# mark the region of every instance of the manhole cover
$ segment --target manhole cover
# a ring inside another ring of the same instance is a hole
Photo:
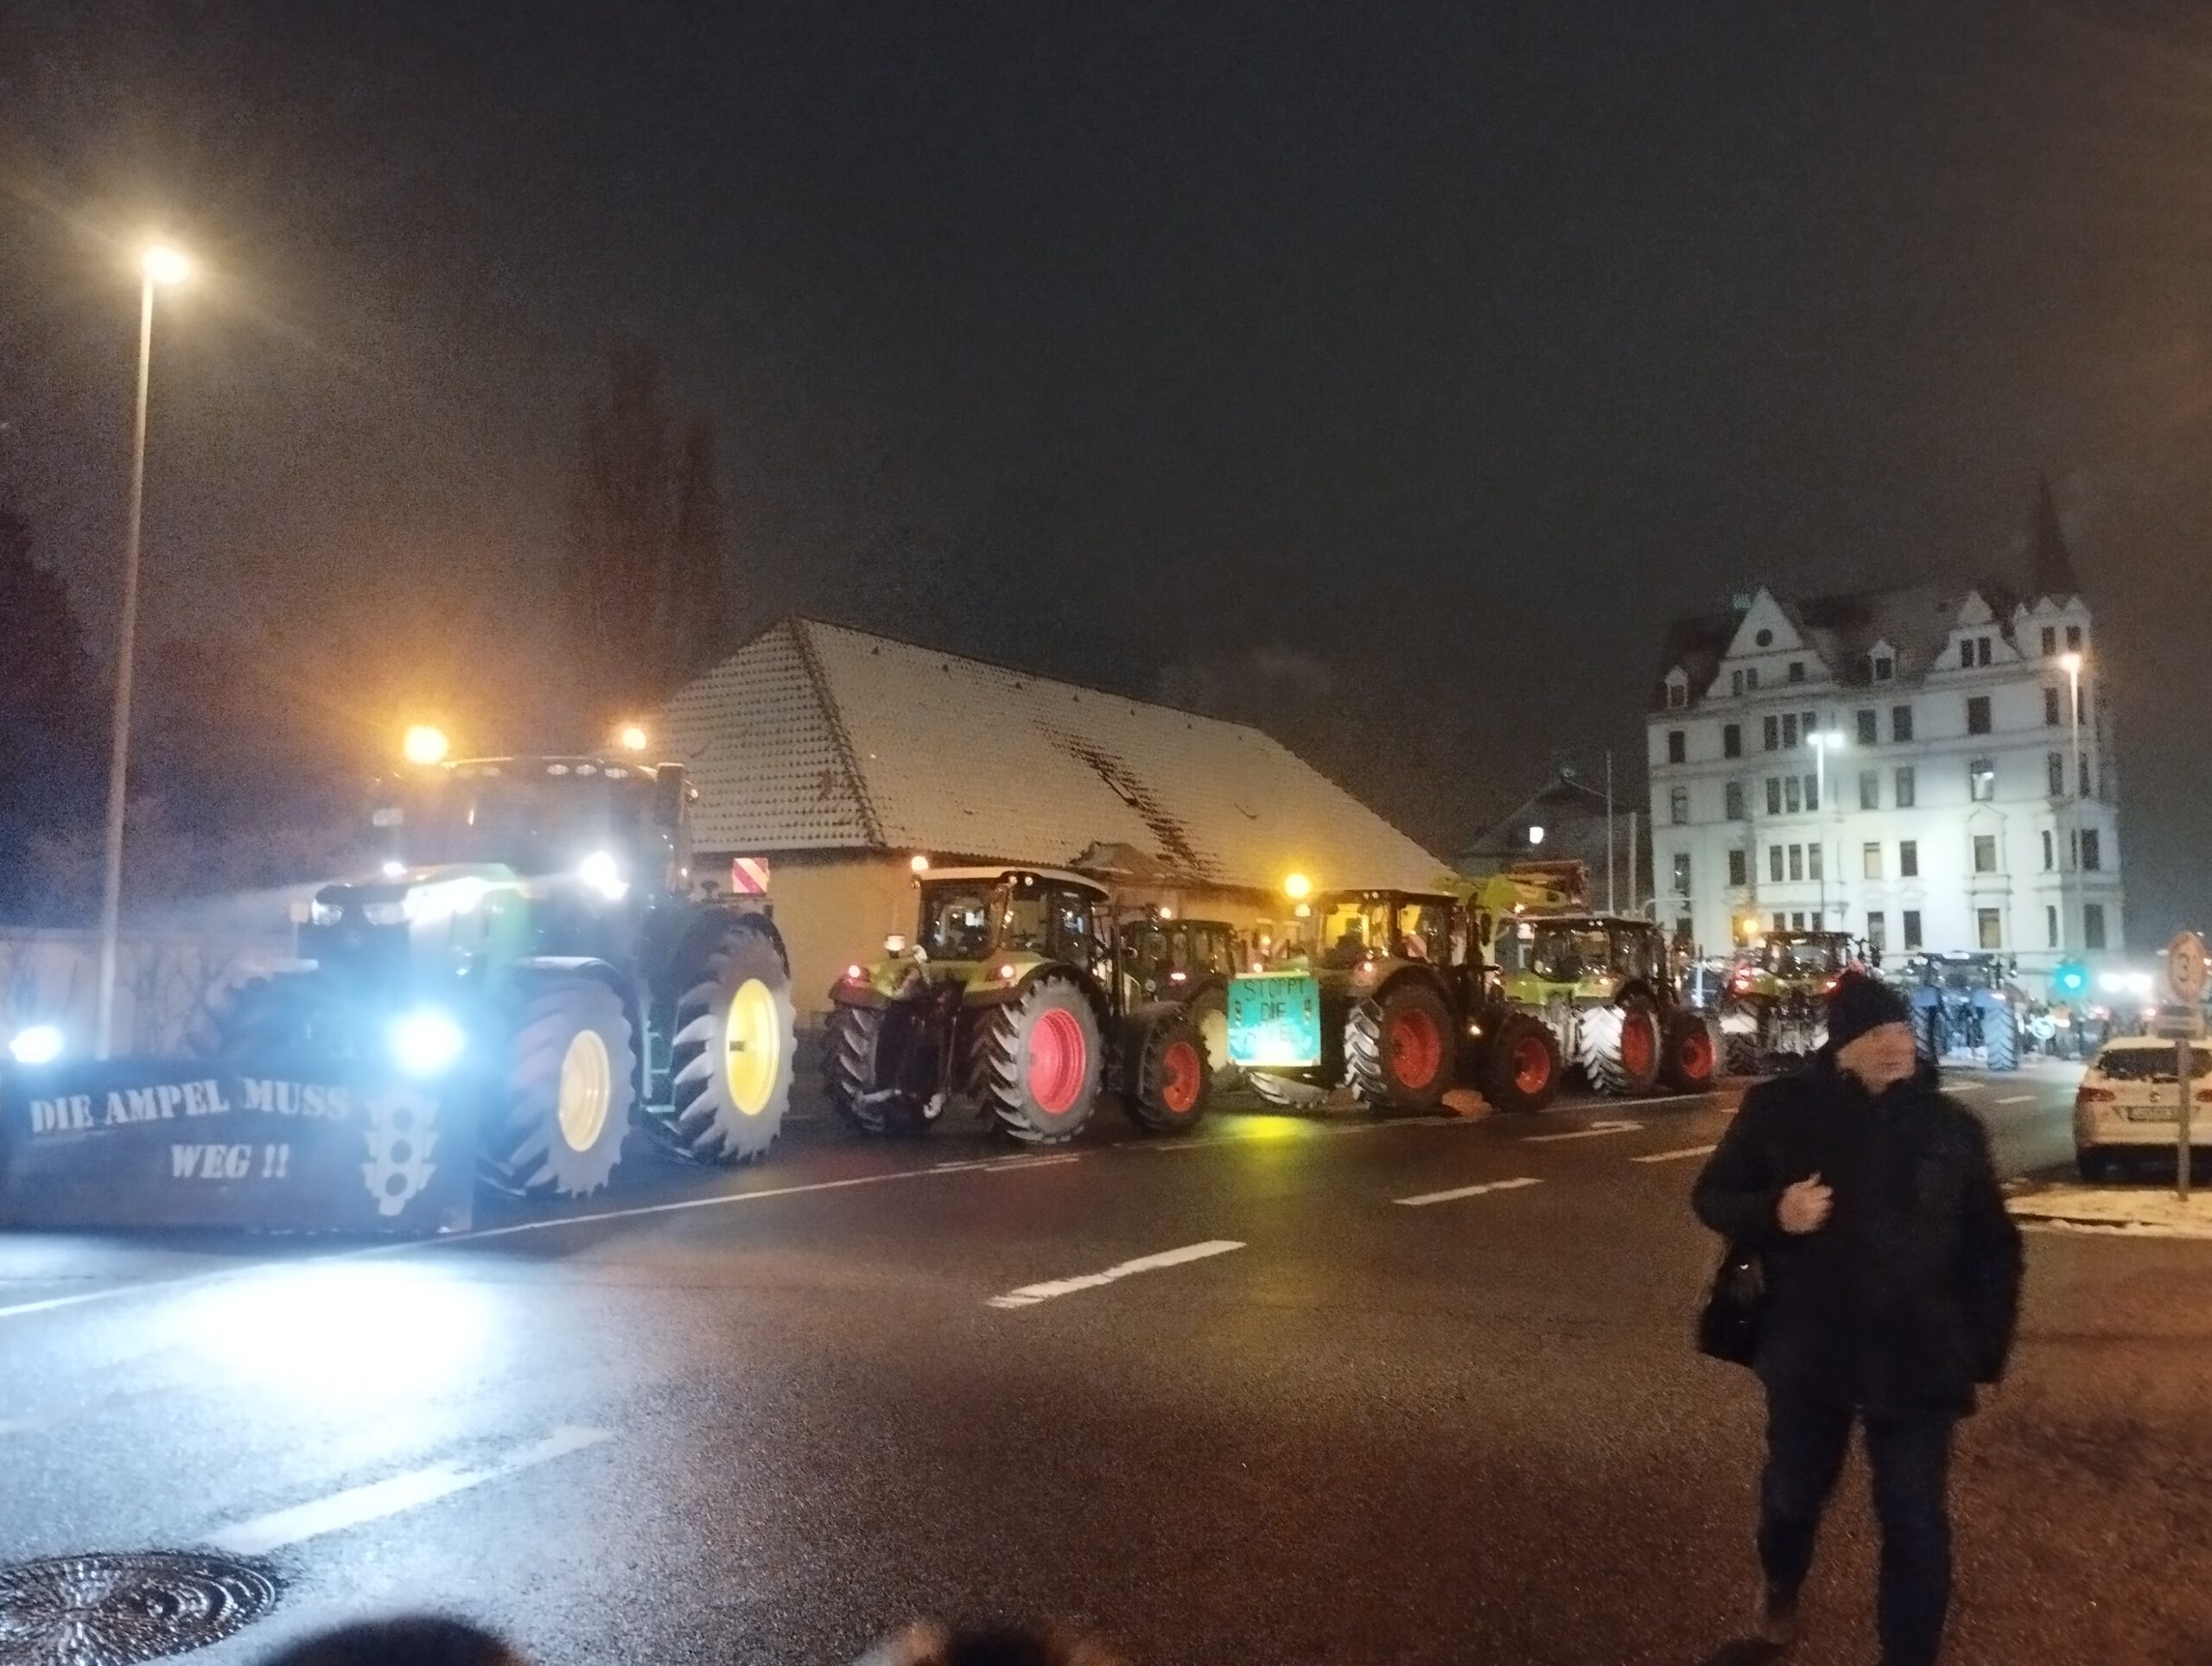
[[[274,1602],[276,1588],[267,1576],[250,1566],[209,1556],[143,1552],[53,1558],[0,1567],[0,1666],[124,1666],[187,1652],[226,1637],[255,1619]]]

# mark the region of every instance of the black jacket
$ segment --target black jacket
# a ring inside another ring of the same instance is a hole
[[[1823,1051],[1802,1071],[1754,1087],[1694,1186],[1693,1205],[1707,1227],[1763,1255],[1769,1293],[1755,1369],[1770,1388],[1878,1415],[1973,1410],[1975,1383],[1997,1381],[2016,1332],[2022,1263],[2020,1236],[2005,1211],[1983,1129],[1967,1111],[1937,1090],[1933,1067],[1872,1098]],[[1818,1231],[1794,1236],[1781,1231],[1776,1211],[1785,1186],[1817,1174],[1834,1189],[1832,1214]]]

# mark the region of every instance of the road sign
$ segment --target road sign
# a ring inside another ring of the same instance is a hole
[[[2194,1006],[2202,1002],[2208,982],[2207,956],[2204,943],[2196,932],[2182,931],[2174,937],[2165,952],[2166,978],[2176,1002]]]

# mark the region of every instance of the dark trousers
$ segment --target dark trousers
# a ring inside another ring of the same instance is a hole
[[[1873,1504],[1881,1530],[1878,1618],[1884,1666],[1927,1666],[1936,1659],[1950,1592],[1951,1542],[1948,1508],[1948,1468],[1955,1418],[1936,1415],[1863,1419]],[[1809,1570],[1821,1519],[1842,1466],[1856,1413],[1770,1389],[1766,1461],[1761,1487],[1758,1550],[1769,1586],[1784,1593],[1796,1593]]]

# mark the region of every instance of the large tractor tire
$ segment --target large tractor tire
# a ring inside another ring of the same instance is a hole
[[[2010,1072],[2019,1067],[2019,1034],[2017,1010],[2008,1004],[1994,1004],[1983,1011],[1982,1021],[1986,1069],[1993,1072]]]
[[[1529,1012],[1508,1012],[1493,1026],[1482,1056],[1478,1085],[1484,1098],[1498,1111],[1523,1115],[1541,1110],[1556,1096],[1564,1066],[1556,1038],[1541,1019]]]
[[[479,1144],[480,1172],[488,1185],[512,1196],[583,1197],[607,1186],[618,1163],[635,1107],[638,1065],[636,1033],[622,999],[611,986],[591,976],[576,973],[533,980],[525,987],[514,1022],[503,1091],[486,1114]]]
[[[1453,1080],[1456,1033],[1451,1013],[1442,998],[1425,982],[1409,982],[1356,1005],[1345,1026],[1346,1078],[1368,1109],[1416,1114],[1435,1110]]]
[[[1931,1062],[1939,1062],[1944,1055],[1948,1039],[1943,1011],[1939,1006],[1925,1006],[1916,1010],[1914,1019],[1917,1050],[1923,1058]]]
[[[1579,1061],[1592,1090],[1609,1096],[1639,1095],[1649,1093],[1658,1082],[1662,1062],[1662,1035],[1656,1009],[1645,997],[1633,995],[1619,1003],[1584,1008],[1579,1013]]]
[[[1208,1066],[1211,1088],[1216,1091],[1228,1091],[1240,1085],[1244,1073],[1230,1060],[1225,989],[1217,987],[1203,989],[1190,1001],[1188,1009],[1199,1031]]]
[[[1027,1144],[1058,1143],[1075,1136],[1094,1110],[1103,1076],[1104,1048],[1096,1014],[1084,990],[1067,977],[1047,974],[1036,979],[1006,1004],[988,1011],[975,1029],[969,1078],[975,1098],[1002,1132]]]
[[[765,916],[736,915],[682,973],[684,985],[676,1002],[671,1052],[671,1104],[648,1119],[648,1126],[664,1146],[685,1160],[715,1165],[741,1165],[763,1159],[779,1135],[792,1087],[796,1027],[787,954],[779,933]]]
[[[1729,1076],[1755,1076],[1762,1073],[1765,1064],[1765,1027],[1761,1009],[1750,1002],[1736,1002],[1724,1008],[1719,1021],[1723,1065]]]
[[[1155,1134],[1183,1134],[1194,1129],[1205,1116],[1211,1083],[1202,1027],[1193,1016],[1174,1008],[1147,1021],[1134,1021],[1125,1054],[1122,1098],[1131,1120],[1141,1131]]]
[[[1712,1020],[1703,1013],[1684,1008],[1675,1011],[1666,1027],[1662,1076],[1667,1086],[1678,1092],[1704,1093],[1715,1084],[1720,1068],[1721,1046],[1719,1031]]]

